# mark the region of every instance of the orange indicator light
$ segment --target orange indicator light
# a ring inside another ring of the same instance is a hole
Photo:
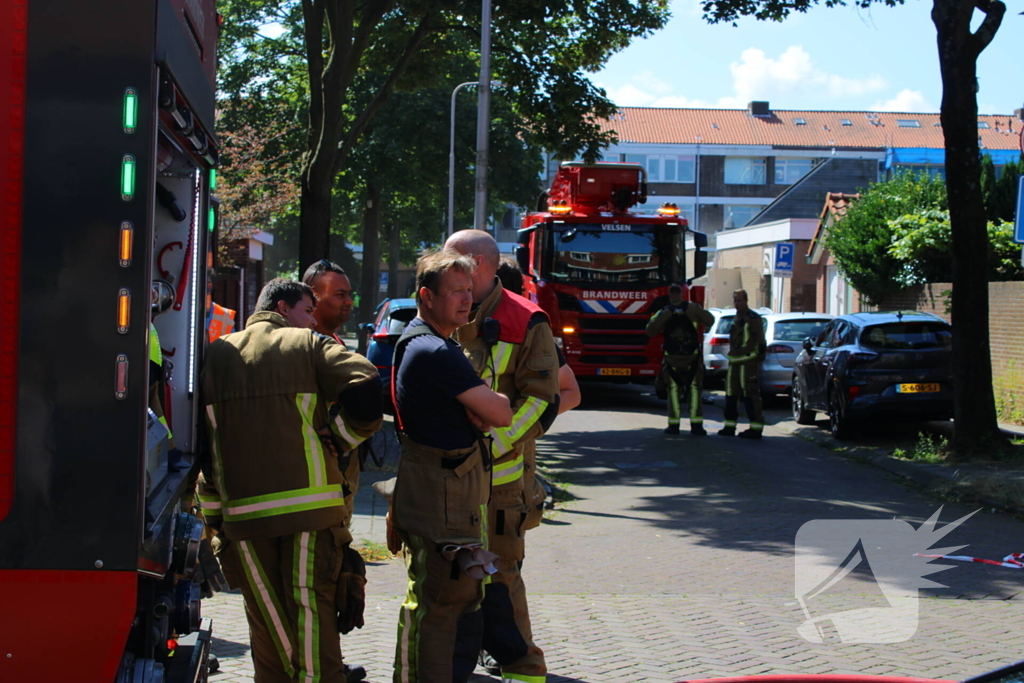
[[[131,222],[126,221],[121,224],[120,235],[120,250],[119,248],[120,264],[123,267],[128,267],[131,262],[131,256],[133,236],[133,226]]]
[[[118,298],[117,320],[118,328],[119,334],[127,334],[129,330],[130,299],[131,297],[130,290],[126,288],[119,289]]]

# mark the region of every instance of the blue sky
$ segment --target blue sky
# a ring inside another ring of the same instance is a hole
[[[814,8],[805,14],[794,14],[782,24],[743,19],[738,26],[706,24],[701,18],[699,0],[673,0],[672,19],[665,29],[635,43],[611,58],[604,69],[592,77],[619,106],[744,108],[749,100],[769,100],[773,109],[864,110],[912,112],[937,112],[941,101],[941,87],[934,27],[930,18],[931,2],[911,0],[896,9],[881,5],[864,11],[849,7]],[[1024,106],[1020,61],[1020,38],[1024,23],[1020,3],[1010,3],[998,34],[979,59],[979,114],[1009,114]]]

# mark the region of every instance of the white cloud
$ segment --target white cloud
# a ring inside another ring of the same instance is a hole
[[[775,100],[781,103],[806,101],[812,99],[822,102],[820,107],[827,107],[828,100],[849,98],[883,90],[887,85],[884,77],[873,75],[863,78],[850,78],[836,74],[827,73],[814,65],[809,54],[799,44],[788,47],[778,58],[768,57],[762,49],[750,48],[743,52],[739,62],[731,63],[730,70],[733,76],[736,99],[744,104],[751,100]]]
[[[926,100],[920,91],[914,91],[907,89],[902,89],[894,98],[884,101],[877,102],[872,106],[872,110],[891,112],[926,113],[933,112],[937,112],[938,108],[934,106]]]

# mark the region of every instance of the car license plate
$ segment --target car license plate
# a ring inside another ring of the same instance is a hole
[[[598,368],[597,373],[598,375],[615,376],[627,376],[631,375],[631,368]]]
[[[916,384],[908,383],[897,385],[897,393],[931,393],[940,391],[940,385],[937,383],[920,383]]]

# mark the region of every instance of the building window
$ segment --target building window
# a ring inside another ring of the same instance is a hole
[[[795,118],[794,121],[795,125],[806,125],[806,120],[803,118]]]
[[[652,256],[649,254],[627,254],[627,263],[630,264],[648,263],[652,260]]]
[[[729,184],[755,184],[762,185],[766,184],[766,159],[762,157],[757,158],[747,157],[725,157],[724,183]]]
[[[747,205],[723,205],[723,229],[730,229],[743,227],[748,224],[763,207]]]
[[[920,124],[918,120],[898,119],[896,120],[898,127],[906,127],[919,128]]]
[[[648,155],[626,154],[623,160],[627,162],[641,164],[647,169],[649,182],[695,183],[695,157],[691,155]]]
[[[587,262],[592,262],[592,254],[588,252],[570,252],[569,258],[576,261]]]
[[[990,126],[988,122],[984,121],[979,121],[978,124],[978,128],[981,129],[990,129]]]
[[[842,119],[841,120],[841,125],[844,126],[852,126],[852,122],[850,119],[844,118]]]
[[[793,158],[777,157],[775,161],[775,183],[785,185],[792,184],[796,182],[810,171],[814,165],[813,159],[807,158]]]

